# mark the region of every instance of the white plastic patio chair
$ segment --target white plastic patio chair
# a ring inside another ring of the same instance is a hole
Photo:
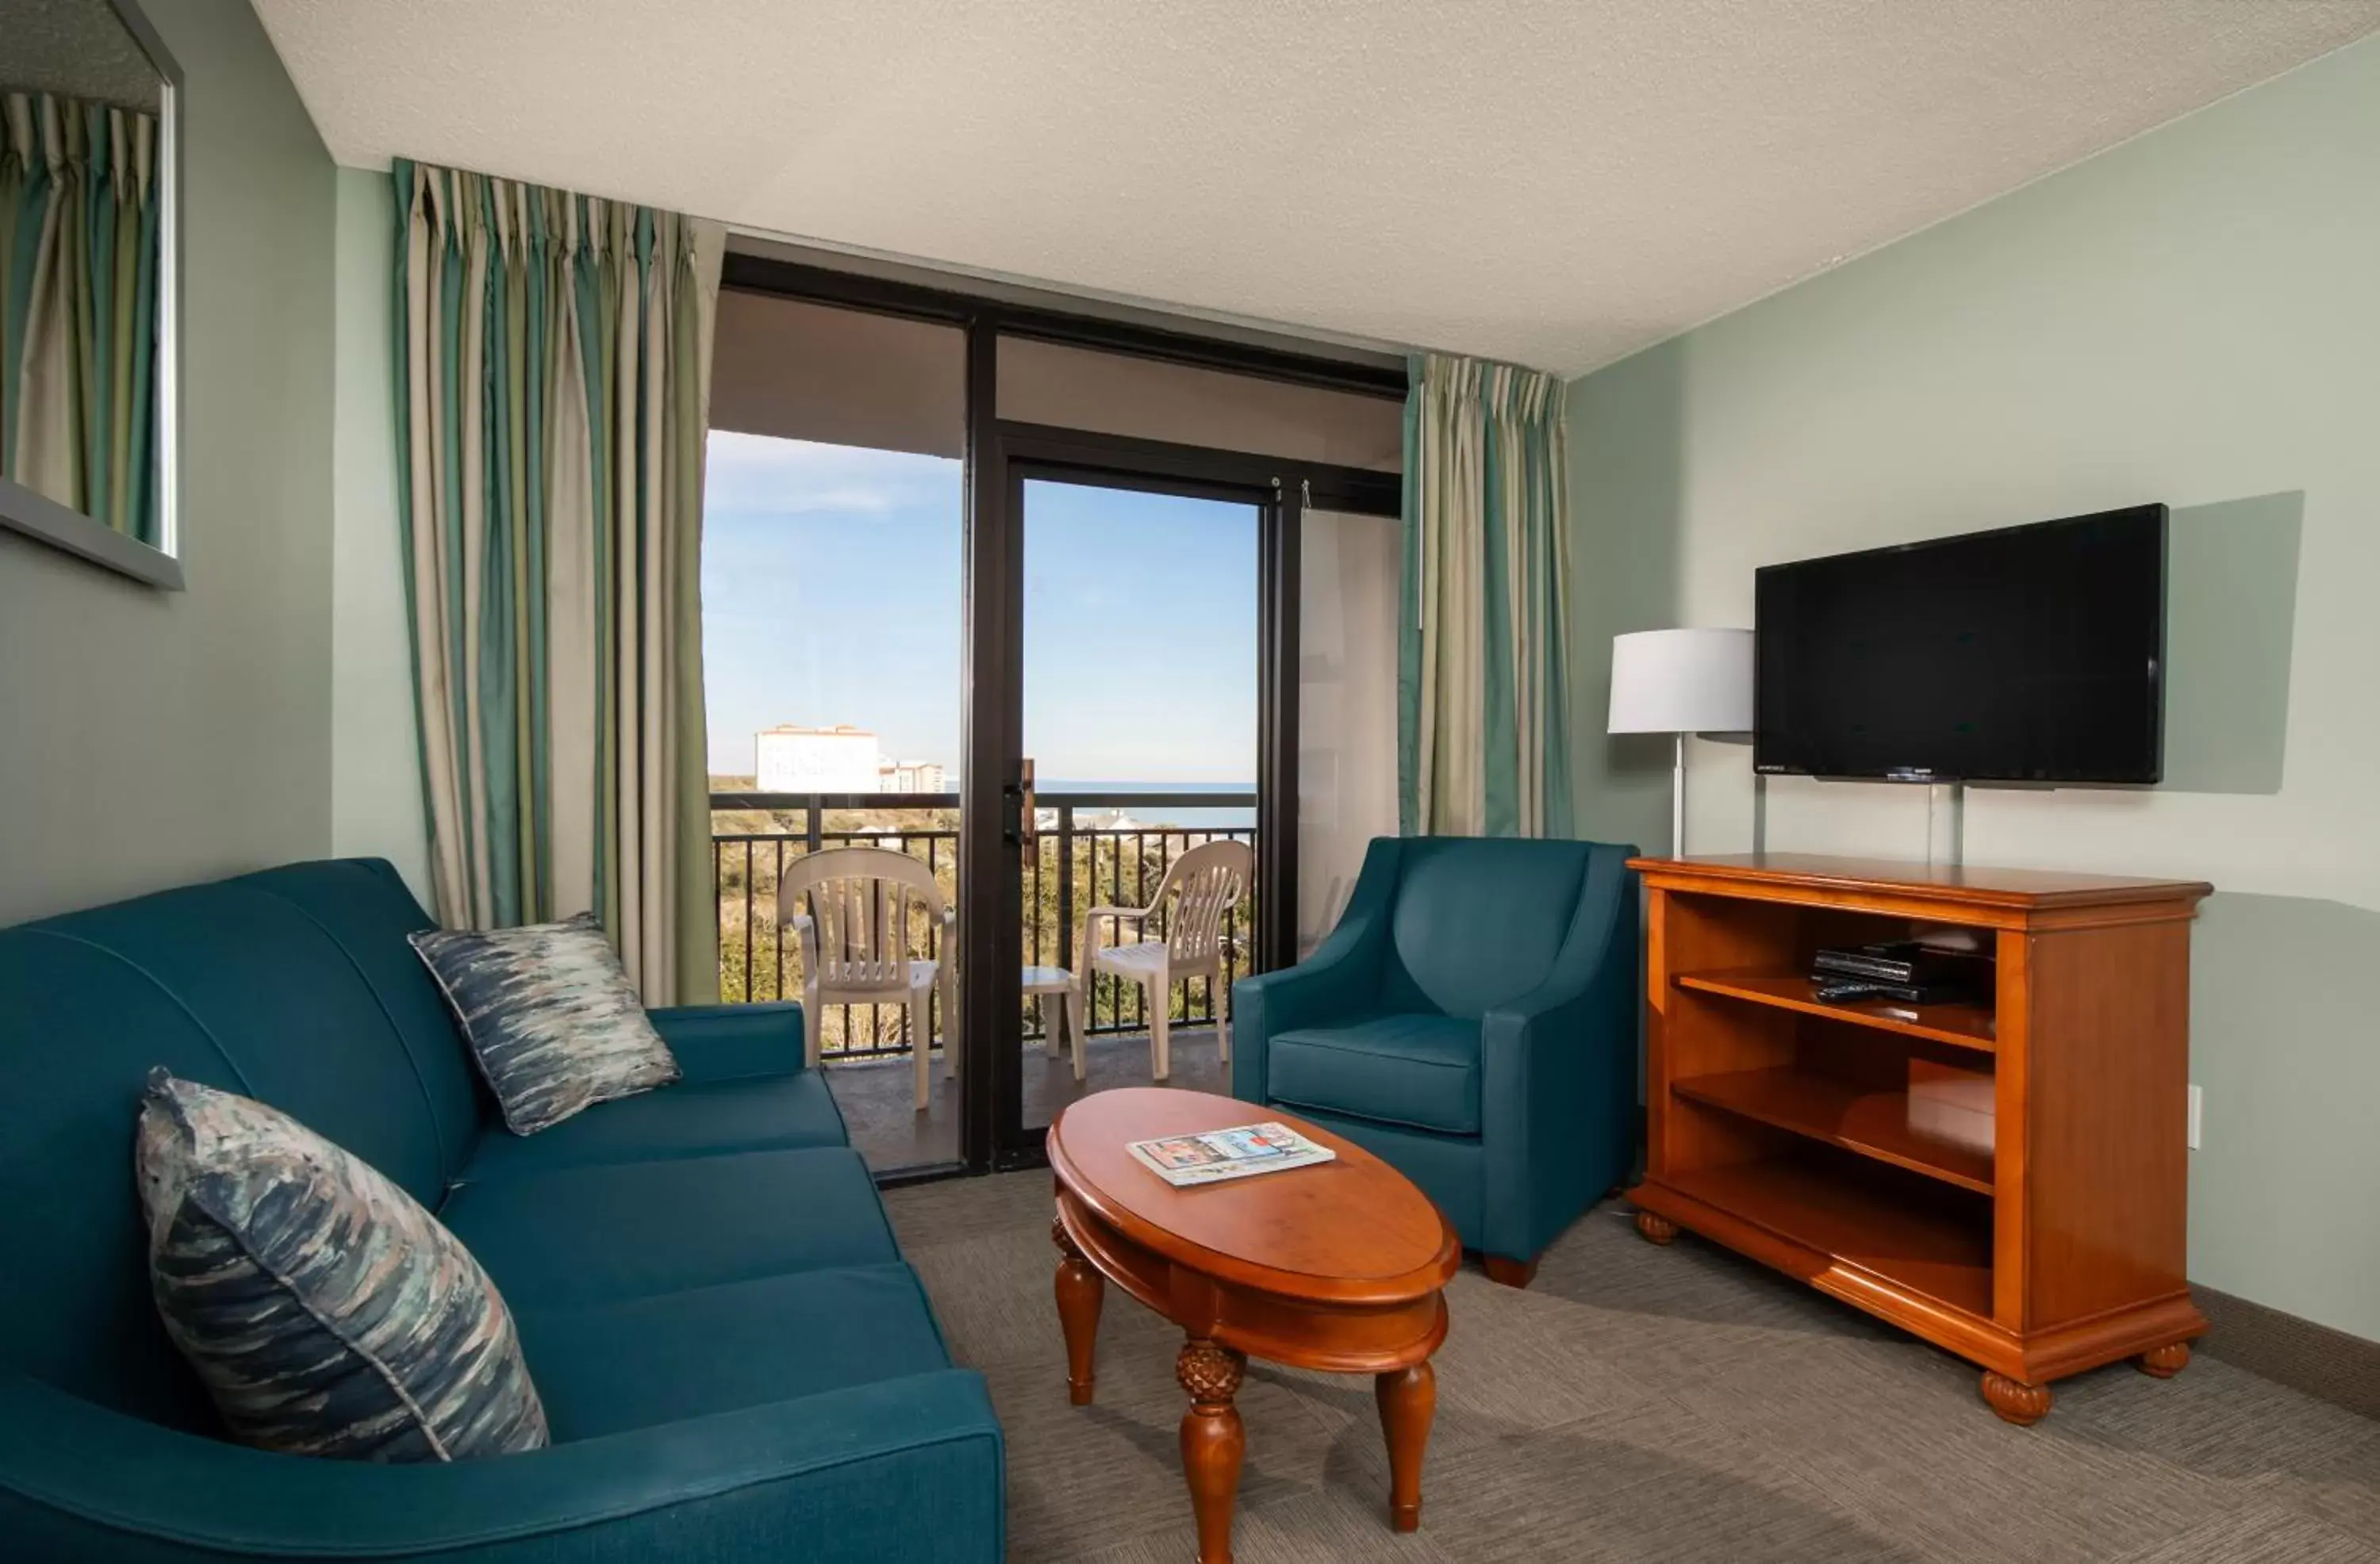
[[[1221,980],[1224,951],[1223,918],[1241,898],[1252,877],[1253,852],[1244,841],[1212,841],[1185,852],[1169,866],[1149,904],[1141,908],[1094,906],[1085,917],[1082,958],[1070,1000],[1075,1078],[1085,1078],[1085,1029],[1082,1024],[1087,997],[1099,972],[1139,984],[1147,996],[1153,1078],[1161,1082],[1170,1078],[1170,1015],[1172,985],[1191,977],[1206,976],[1212,993],[1221,1062],[1230,1061],[1229,999]],[[1165,908],[1170,895],[1174,903],[1163,919],[1163,937],[1097,949],[1094,942],[1098,921],[1107,917],[1146,924]]]
[[[914,1057],[916,1109],[924,1112],[929,1103],[930,999],[939,988],[945,1027],[945,1076],[954,1073],[960,1046],[955,989],[955,912],[947,906],[928,865],[908,854],[879,847],[855,846],[815,851],[786,867],[777,895],[780,925],[796,930],[802,960],[802,995],[806,1059],[812,1070],[820,1065],[821,1009],[829,1003],[905,1003]],[[920,907],[941,930],[941,959],[911,956],[911,911]]]

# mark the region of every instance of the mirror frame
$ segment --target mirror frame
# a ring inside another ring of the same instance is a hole
[[[184,74],[137,0],[111,0],[114,10],[162,79],[159,107],[159,271],[157,393],[159,511],[159,545],[145,544],[13,479],[0,477],[0,525],[154,587],[176,591],[186,588],[178,524],[180,366],[179,301],[183,266],[178,212],[183,175],[179,117]]]

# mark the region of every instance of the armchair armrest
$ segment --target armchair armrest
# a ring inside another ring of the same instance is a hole
[[[791,1073],[805,1068],[803,1009],[796,1001],[775,1001],[668,1007],[648,1011],[650,1021],[677,1059],[686,1080],[696,1082]]]
[[[1258,1105],[1268,1102],[1269,1046],[1272,1036],[1334,1017],[1353,1017],[1370,1008],[1377,993],[1400,849],[1397,838],[1380,838],[1370,843],[1356,884],[1336,927],[1307,959],[1293,967],[1239,979],[1232,987],[1232,1095]]]
[[[1582,1207],[1627,1175],[1634,1149],[1639,1009],[1638,915],[1635,879],[1623,866],[1633,848],[1597,845],[1577,913],[1553,971],[1536,990],[1488,1011],[1481,1020],[1482,1125],[1488,1186],[1486,1250],[1491,1254],[1531,1260]]]
[[[979,1375],[949,1369],[507,1456],[443,1464],[395,1465],[316,1460],[258,1451],[125,1417],[18,1375],[0,1372],[0,1532],[42,1558],[135,1558],[152,1562],[286,1556],[537,1564],[567,1558],[608,1558],[999,1560],[1002,1545],[1003,1443]]]

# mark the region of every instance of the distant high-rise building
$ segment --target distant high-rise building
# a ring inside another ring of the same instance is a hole
[[[881,791],[880,746],[876,734],[844,724],[823,729],[783,724],[756,734],[756,785],[762,793],[868,793]]]
[[[876,734],[844,724],[823,729],[784,724],[756,734],[756,787],[762,793],[882,793],[933,794],[944,791],[945,770],[939,762],[884,759]]]
[[[935,794],[944,791],[944,768],[938,763],[928,761],[885,761],[880,767],[880,791],[911,794]]]

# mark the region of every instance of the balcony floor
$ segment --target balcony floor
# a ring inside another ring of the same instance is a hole
[[[914,1110],[912,1065],[906,1055],[838,1061],[830,1055],[823,1064],[827,1082],[848,1124],[853,1144],[876,1173],[959,1160],[958,1080],[944,1078],[937,1057],[929,1110]],[[1121,1086],[1151,1085],[1148,1035],[1143,1032],[1093,1037],[1089,1041],[1086,1081],[1076,1083],[1065,1054],[1031,1040],[1024,1048],[1024,1122],[1041,1127],[1067,1102],[1091,1092]],[[1175,1026],[1172,1031],[1170,1086],[1228,1094],[1228,1072],[1220,1065],[1214,1030],[1203,1024]]]

